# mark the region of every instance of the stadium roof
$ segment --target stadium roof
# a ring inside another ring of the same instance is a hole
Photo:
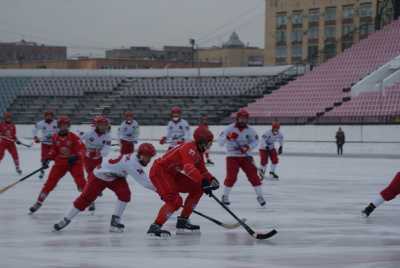
[[[247,67],[215,68],[196,68],[174,69],[142,69],[120,70],[71,70],[49,69],[8,69],[0,70],[0,77],[42,77],[46,76],[51,77],[72,76],[76,77],[83,76],[113,76],[136,77],[193,77],[200,76],[198,77],[221,76],[265,76],[276,75],[290,70],[293,66],[291,65],[283,65],[281,66]]]

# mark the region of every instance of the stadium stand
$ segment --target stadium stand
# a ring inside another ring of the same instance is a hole
[[[349,102],[347,102],[331,111],[327,113],[319,119],[319,123],[323,123],[327,124],[332,123],[351,124],[358,123],[380,123],[393,122],[400,113],[400,82],[390,87],[386,88],[382,91],[372,91],[361,93]]]
[[[13,103],[17,96],[24,87],[29,81],[29,79],[27,78],[11,77],[0,77],[0,112],[2,113],[6,111],[7,107],[8,107]]]
[[[275,119],[279,119],[282,122],[287,123],[300,124],[323,121],[321,118],[330,111],[336,109],[344,103],[351,100],[351,87],[364,77],[400,54],[400,21],[395,21],[379,31],[372,34],[366,39],[359,42],[336,57],[329,60],[312,71],[282,87],[276,91],[259,99],[254,103],[249,104],[247,107],[253,118],[254,123],[268,123]],[[376,122],[376,117],[371,123]],[[381,115],[377,112],[375,116]]]
[[[17,123],[31,123],[40,118],[44,110],[51,110],[58,114],[70,115],[74,123],[89,123],[94,115],[105,114],[116,124],[120,122],[122,113],[128,109],[134,112],[138,121],[143,125],[149,125],[164,124],[169,118],[169,111],[172,106],[181,106],[184,111],[185,118],[192,124],[196,124],[202,114],[208,113],[210,123],[218,123],[240,107],[255,99],[273,91],[294,78],[292,66],[267,67],[214,69],[164,70],[135,70],[127,71],[117,70],[105,72],[101,71],[92,71],[85,74],[80,74],[74,71],[46,71],[31,70],[31,72],[15,71],[20,76],[25,75],[23,78],[19,77],[14,79],[25,79],[26,83],[16,94],[16,98],[3,106],[13,113]],[[13,74],[8,71],[1,76],[5,76]]]

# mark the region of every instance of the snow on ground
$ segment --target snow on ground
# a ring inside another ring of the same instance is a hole
[[[0,195],[0,245],[1,267],[11,268],[16,267],[104,268],[137,267],[224,267],[228,268],[257,267],[364,267],[400,267],[400,232],[399,201],[395,200],[382,206],[367,220],[360,216],[360,211],[392,178],[399,166],[396,159],[283,156],[278,171],[281,176],[281,181],[265,181],[264,188],[267,204],[267,209],[258,208],[254,192],[242,173],[231,195],[232,208],[239,216],[247,218],[250,225],[259,230],[277,229],[279,233],[269,240],[257,241],[248,235],[243,229],[226,230],[193,214],[192,221],[201,225],[202,235],[175,236],[167,240],[149,239],[145,234],[162,203],[158,196],[131,182],[133,198],[126,211],[123,221],[126,226],[126,232],[122,234],[109,233],[108,228],[115,201],[113,193],[106,190],[104,196],[98,200],[96,214],[83,213],[60,233],[51,232],[52,227],[71,206],[74,199],[78,194],[70,176],[66,176],[46,201],[43,207],[33,216],[27,215],[28,209],[35,200],[43,182],[35,176]],[[232,218],[211,199],[204,197],[198,206],[198,210],[226,222],[233,222]],[[20,149],[22,166],[25,174],[39,166],[39,149]],[[17,179],[11,159],[7,156],[0,164],[0,186],[4,186]],[[210,169],[222,182],[225,175],[224,155],[213,155],[216,165]],[[175,214],[166,225],[167,229],[174,230]]]

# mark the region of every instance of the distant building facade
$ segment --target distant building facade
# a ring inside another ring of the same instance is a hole
[[[366,37],[375,30],[375,20],[378,8],[381,1],[374,0],[270,0],[265,0],[266,15],[265,26],[265,64],[274,64],[320,63],[336,55],[360,40]],[[389,5],[384,7],[385,10],[378,13],[382,13],[381,23],[385,24],[389,22],[391,17],[390,13],[393,13],[393,7]]]
[[[10,42],[6,43],[4,42],[0,42],[0,64],[9,63],[13,64],[47,60],[65,60],[67,57],[67,47],[57,46],[40,45],[34,42],[28,42],[23,40],[18,42]]]
[[[185,46],[164,46],[162,50],[153,49],[149,47],[141,46],[132,46],[134,47],[127,48],[107,50],[106,53],[106,59],[123,59],[158,60],[163,60],[183,62],[191,62],[193,58],[193,51],[191,47]]]
[[[202,62],[216,63],[220,64],[224,67],[234,67],[257,66],[264,66],[264,50],[256,47],[250,47],[246,46],[240,39],[237,33],[233,32],[230,37],[228,41],[226,42],[220,47],[200,48],[196,50],[196,55],[197,61]]]

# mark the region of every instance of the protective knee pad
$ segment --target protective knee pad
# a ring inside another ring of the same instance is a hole
[[[183,201],[181,197],[178,195],[168,195],[164,200],[169,207],[173,210],[175,211],[179,209],[183,205]]]

